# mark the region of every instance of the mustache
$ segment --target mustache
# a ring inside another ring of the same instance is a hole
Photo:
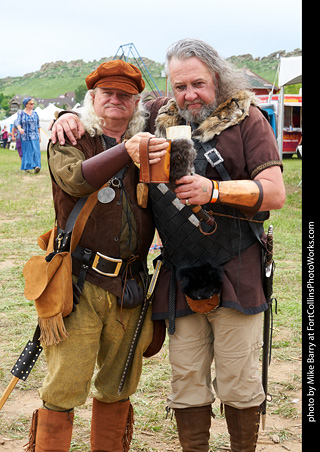
[[[201,104],[202,106],[205,105],[204,101],[200,99],[196,100],[198,101],[185,101],[184,106],[184,108],[186,108],[191,105]]]
[[[104,106],[104,108],[117,108],[122,110],[126,110],[126,108],[122,105],[118,104],[106,103]]]

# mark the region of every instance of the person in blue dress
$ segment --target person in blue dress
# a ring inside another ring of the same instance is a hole
[[[17,117],[17,129],[19,130],[21,138],[22,153],[21,170],[26,171],[34,170],[35,174],[39,172],[41,167],[40,138],[40,123],[38,114],[33,110],[34,106],[34,99],[27,97],[23,101],[24,110],[19,110]]]

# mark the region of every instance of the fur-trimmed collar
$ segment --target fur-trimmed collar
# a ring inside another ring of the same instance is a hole
[[[197,129],[192,132],[192,137],[202,142],[206,142],[210,140],[215,136],[220,134],[224,130],[234,125],[238,124],[249,115],[249,109],[250,105],[258,105],[257,99],[253,93],[249,91],[241,90],[234,96],[218,106],[218,108],[207,118],[201,123]],[[166,130],[168,127],[186,124],[185,121],[179,114],[177,105],[174,99],[170,99],[167,104],[160,109],[156,122],[156,136],[166,137]]]

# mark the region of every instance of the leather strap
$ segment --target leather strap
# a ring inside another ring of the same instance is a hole
[[[223,164],[224,159],[223,158],[220,154],[215,147],[216,141],[216,140],[212,141],[209,141],[205,143],[201,143],[201,145],[205,151],[204,155],[208,163],[213,167],[215,167],[221,177],[223,181],[231,180],[231,178],[228,173],[224,165]]]
[[[84,197],[79,199],[75,205],[68,218],[65,229],[64,234],[62,245],[63,246],[59,246],[59,251],[65,251],[70,239],[71,234],[70,253],[72,253],[76,247],[80,239],[88,218],[90,215],[98,200],[97,196],[99,191],[98,189],[88,197]],[[53,249],[53,242],[55,234],[51,234],[48,247],[47,248],[49,254]],[[106,183],[102,188],[108,186],[108,183]]]
[[[76,247],[81,237],[84,228],[89,217],[91,212],[95,206],[98,200],[97,195],[99,190],[90,195],[84,205],[75,222],[71,238],[70,253],[72,253]],[[102,188],[108,186],[107,182]]]
[[[150,175],[149,154],[149,142],[151,138],[152,137],[142,137],[140,141],[139,147],[140,159],[140,182],[149,183],[150,183],[151,179]]]
[[[61,230],[60,232],[63,232],[62,241],[59,245],[59,250],[65,250],[69,244],[74,225],[82,209],[88,198],[89,197],[81,197],[77,202],[69,215],[64,231]],[[59,232],[58,230],[58,234],[59,236]]]

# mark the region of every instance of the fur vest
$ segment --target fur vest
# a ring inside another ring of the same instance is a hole
[[[192,132],[192,137],[204,143],[212,139],[226,129],[242,122],[249,113],[250,105],[258,106],[257,100],[254,94],[248,91],[242,90],[237,93],[236,95],[219,105],[217,109],[207,118],[201,123],[197,129]],[[179,114],[177,105],[174,99],[170,99],[167,104],[160,109],[156,122],[156,127],[155,136],[166,137],[166,129],[169,127],[181,125],[185,124],[185,121]]]

